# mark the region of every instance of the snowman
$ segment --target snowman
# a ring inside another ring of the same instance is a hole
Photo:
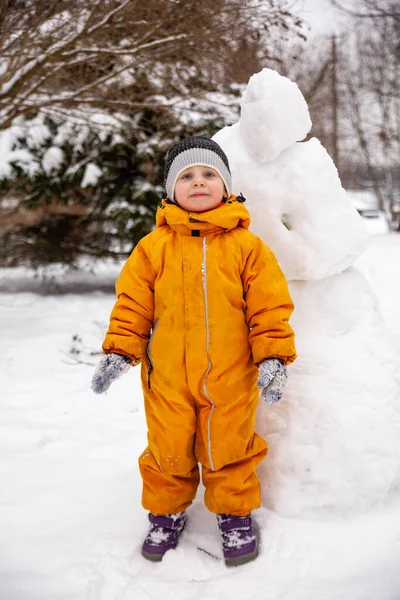
[[[258,417],[258,430],[269,443],[269,453],[259,471],[264,505],[284,517],[319,518],[363,511],[390,501],[400,488],[400,398],[393,353],[375,295],[368,282],[353,264],[365,249],[368,236],[361,218],[346,196],[331,158],[317,139],[302,142],[312,126],[306,101],[294,83],[269,68],[251,76],[241,102],[240,122],[219,131],[214,137],[229,157],[235,193],[243,193],[252,219],[252,229],[275,253],[288,280],[295,307],[291,323],[295,331],[298,359],[289,368],[289,382],[282,401],[273,407],[260,403]]]

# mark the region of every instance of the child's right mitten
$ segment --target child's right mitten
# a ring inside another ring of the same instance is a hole
[[[115,353],[111,353],[105,355],[100,361],[93,375],[91,387],[94,393],[99,394],[103,393],[108,390],[111,384],[122,375],[127,372],[132,365],[131,359],[128,356]]]

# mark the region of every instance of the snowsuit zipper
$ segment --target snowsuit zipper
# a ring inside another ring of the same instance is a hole
[[[150,378],[152,372],[154,368],[153,361],[152,363],[151,348],[153,338],[155,331],[159,323],[158,319],[152,330],[147,347],[146,351],[149,362],[149,368],[147,372],[148,378],[147,376],[148,382],[148,388],[151,389]]]
[[[212,366],[209,353],[209,329],[208,308],[207,285],[207,263],[206,258],[207,248],[206,235],[203,239],[203,261],[202,265],[203,283],[203,289],[205,308],[206,339],[206,348],[208,364],[208,367],[204,378],[203,387],[204,394],[211,404],[211,409],[208,421],[207,431],[208,443],[208,454],[211,470],[214,471],[214,467],[211,450],[211,419],[215,406],[208,393],[207,386],[207,378]]]

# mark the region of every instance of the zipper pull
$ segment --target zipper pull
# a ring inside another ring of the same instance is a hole
[[[150,378],[153,368],[153,367],[151,364],[150,366],[147,373],[148,373],[148,389],[151,389]]]

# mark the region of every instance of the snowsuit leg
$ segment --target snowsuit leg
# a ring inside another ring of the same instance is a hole
[[[215,394],[213,398],[214,406],[211,416],[209,401],[198,396],[198,422],[196,440],[196,455],[202,465],[202,478],[205,488],[205,504],[211,512],[244,516],[261,505],[260,485],[256,473],[256,468],[267,454],[267,444],[255,431],[256,410],[258,403],[258,392],[249,380],[248,393],[241,393],[238,389],[229,396],[228,400]]]
[[[177,513],[186,509],[195,497],[200,478],[198,461],[195,455],[196,415],[195,402],[183,377],[178,378],[174,384],[158,377],[151,377],[151,388],[148,387],[147,363],[142,365],[142,386],[144,394],[145,409],[148,428],[148,446],[139,458],[139,466],[143,482],[142,504],[144,508],[156,515]]]

